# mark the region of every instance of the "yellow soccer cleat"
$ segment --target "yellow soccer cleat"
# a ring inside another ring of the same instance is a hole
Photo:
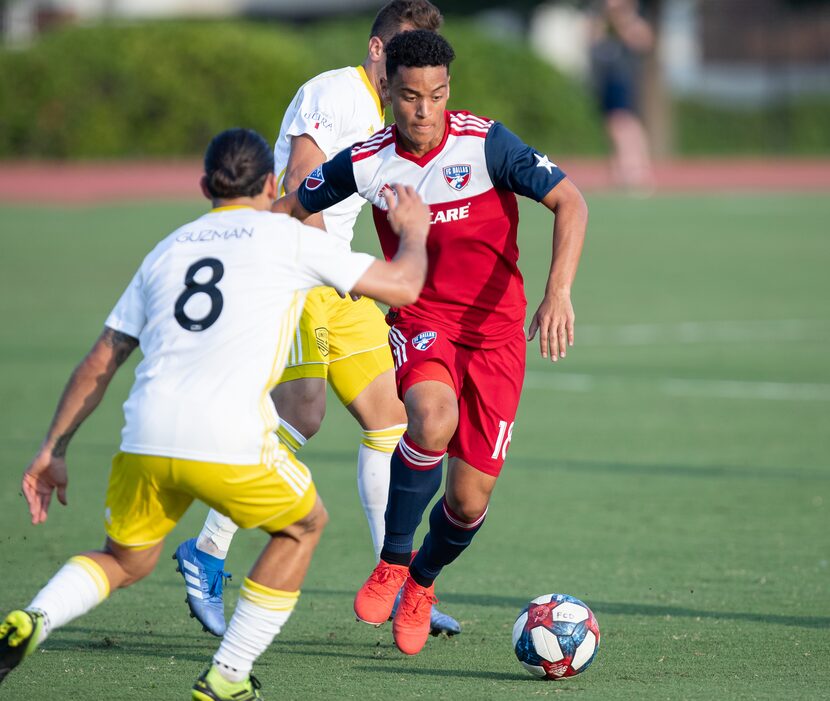
[[[43,619],[42,615],[22,610],[16,610],[9,613],[0,625],[0,683],[7,676],[9,672],[19,665],[22,660],[36,650],[43,625]]]
[[[192,689],[192,701],[263,701],[263,697],[258,690],[262,687],[258,680],[252,675],[246,681],[235,683],[227,680],[211,665],[197,680]]]

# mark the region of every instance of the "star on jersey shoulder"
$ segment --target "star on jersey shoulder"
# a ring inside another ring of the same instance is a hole
[[[548,159],[547,155],[542,156],[534,153],[534,157],[536,158],[538,162],[536,167],[545,168],[549,174],[552,174],[552,169],[558,166]]]

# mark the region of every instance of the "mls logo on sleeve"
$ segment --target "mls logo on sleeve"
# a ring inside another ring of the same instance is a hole
[[[466,187],[470,180],[471,174],[471,165],[456,165],[448,166],[443,168],[443,175],[448,185],[454,190],[459,191]]]
[[[308,190],[312,191],[317,189],[325,183],[321,165],[305,178],[305,185]]]
[[[416,350],[423,351],[427,350],[434,342],[437,337],[437,332],[431,331],[425,331],[415,336],[411,341],[413,346]]]

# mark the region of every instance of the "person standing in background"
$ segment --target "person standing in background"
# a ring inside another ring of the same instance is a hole
[[[591,47],[590,54],[593,83],[598,103],[603,115],[605,129],[612,146],[611,172],[614,182],[624,188],[637,192],[650,192],[655,185],[646,133],[638,112],[638,88],[642,56],[654,48],[654,34],[651,27],[639,14],[636,0],[599,0],[595,4],[591,20]]]

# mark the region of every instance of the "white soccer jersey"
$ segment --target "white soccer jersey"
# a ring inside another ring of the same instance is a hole
[[[282,373],[305,298],[305,290],[322,284],[345,292],[351,289],[375,259],[369,255],[332,248],[329,235],[283,215],[236,207],[217,209],[171,233],[147,256],[105,323],[108,327],[139,339],[144,357],[136,369],[136,379],[124,407],[125,421],[121,449],[126,452],[232,464],[269,464],[278,445],[274,433],[279,420],[269,394]]]
[[[384,114],[379,98],[362,67],[347,67],[322,73],[304,84],[298,91],[284,116],[274,151],[280,194],[290,152],[291,137],[305,135],[312,137],[328,160],[343,149],[365,140],[384,126]],[[322,212],[326,230],[348,246],[352,241],[354,223],[365,201],[357,194]]]

